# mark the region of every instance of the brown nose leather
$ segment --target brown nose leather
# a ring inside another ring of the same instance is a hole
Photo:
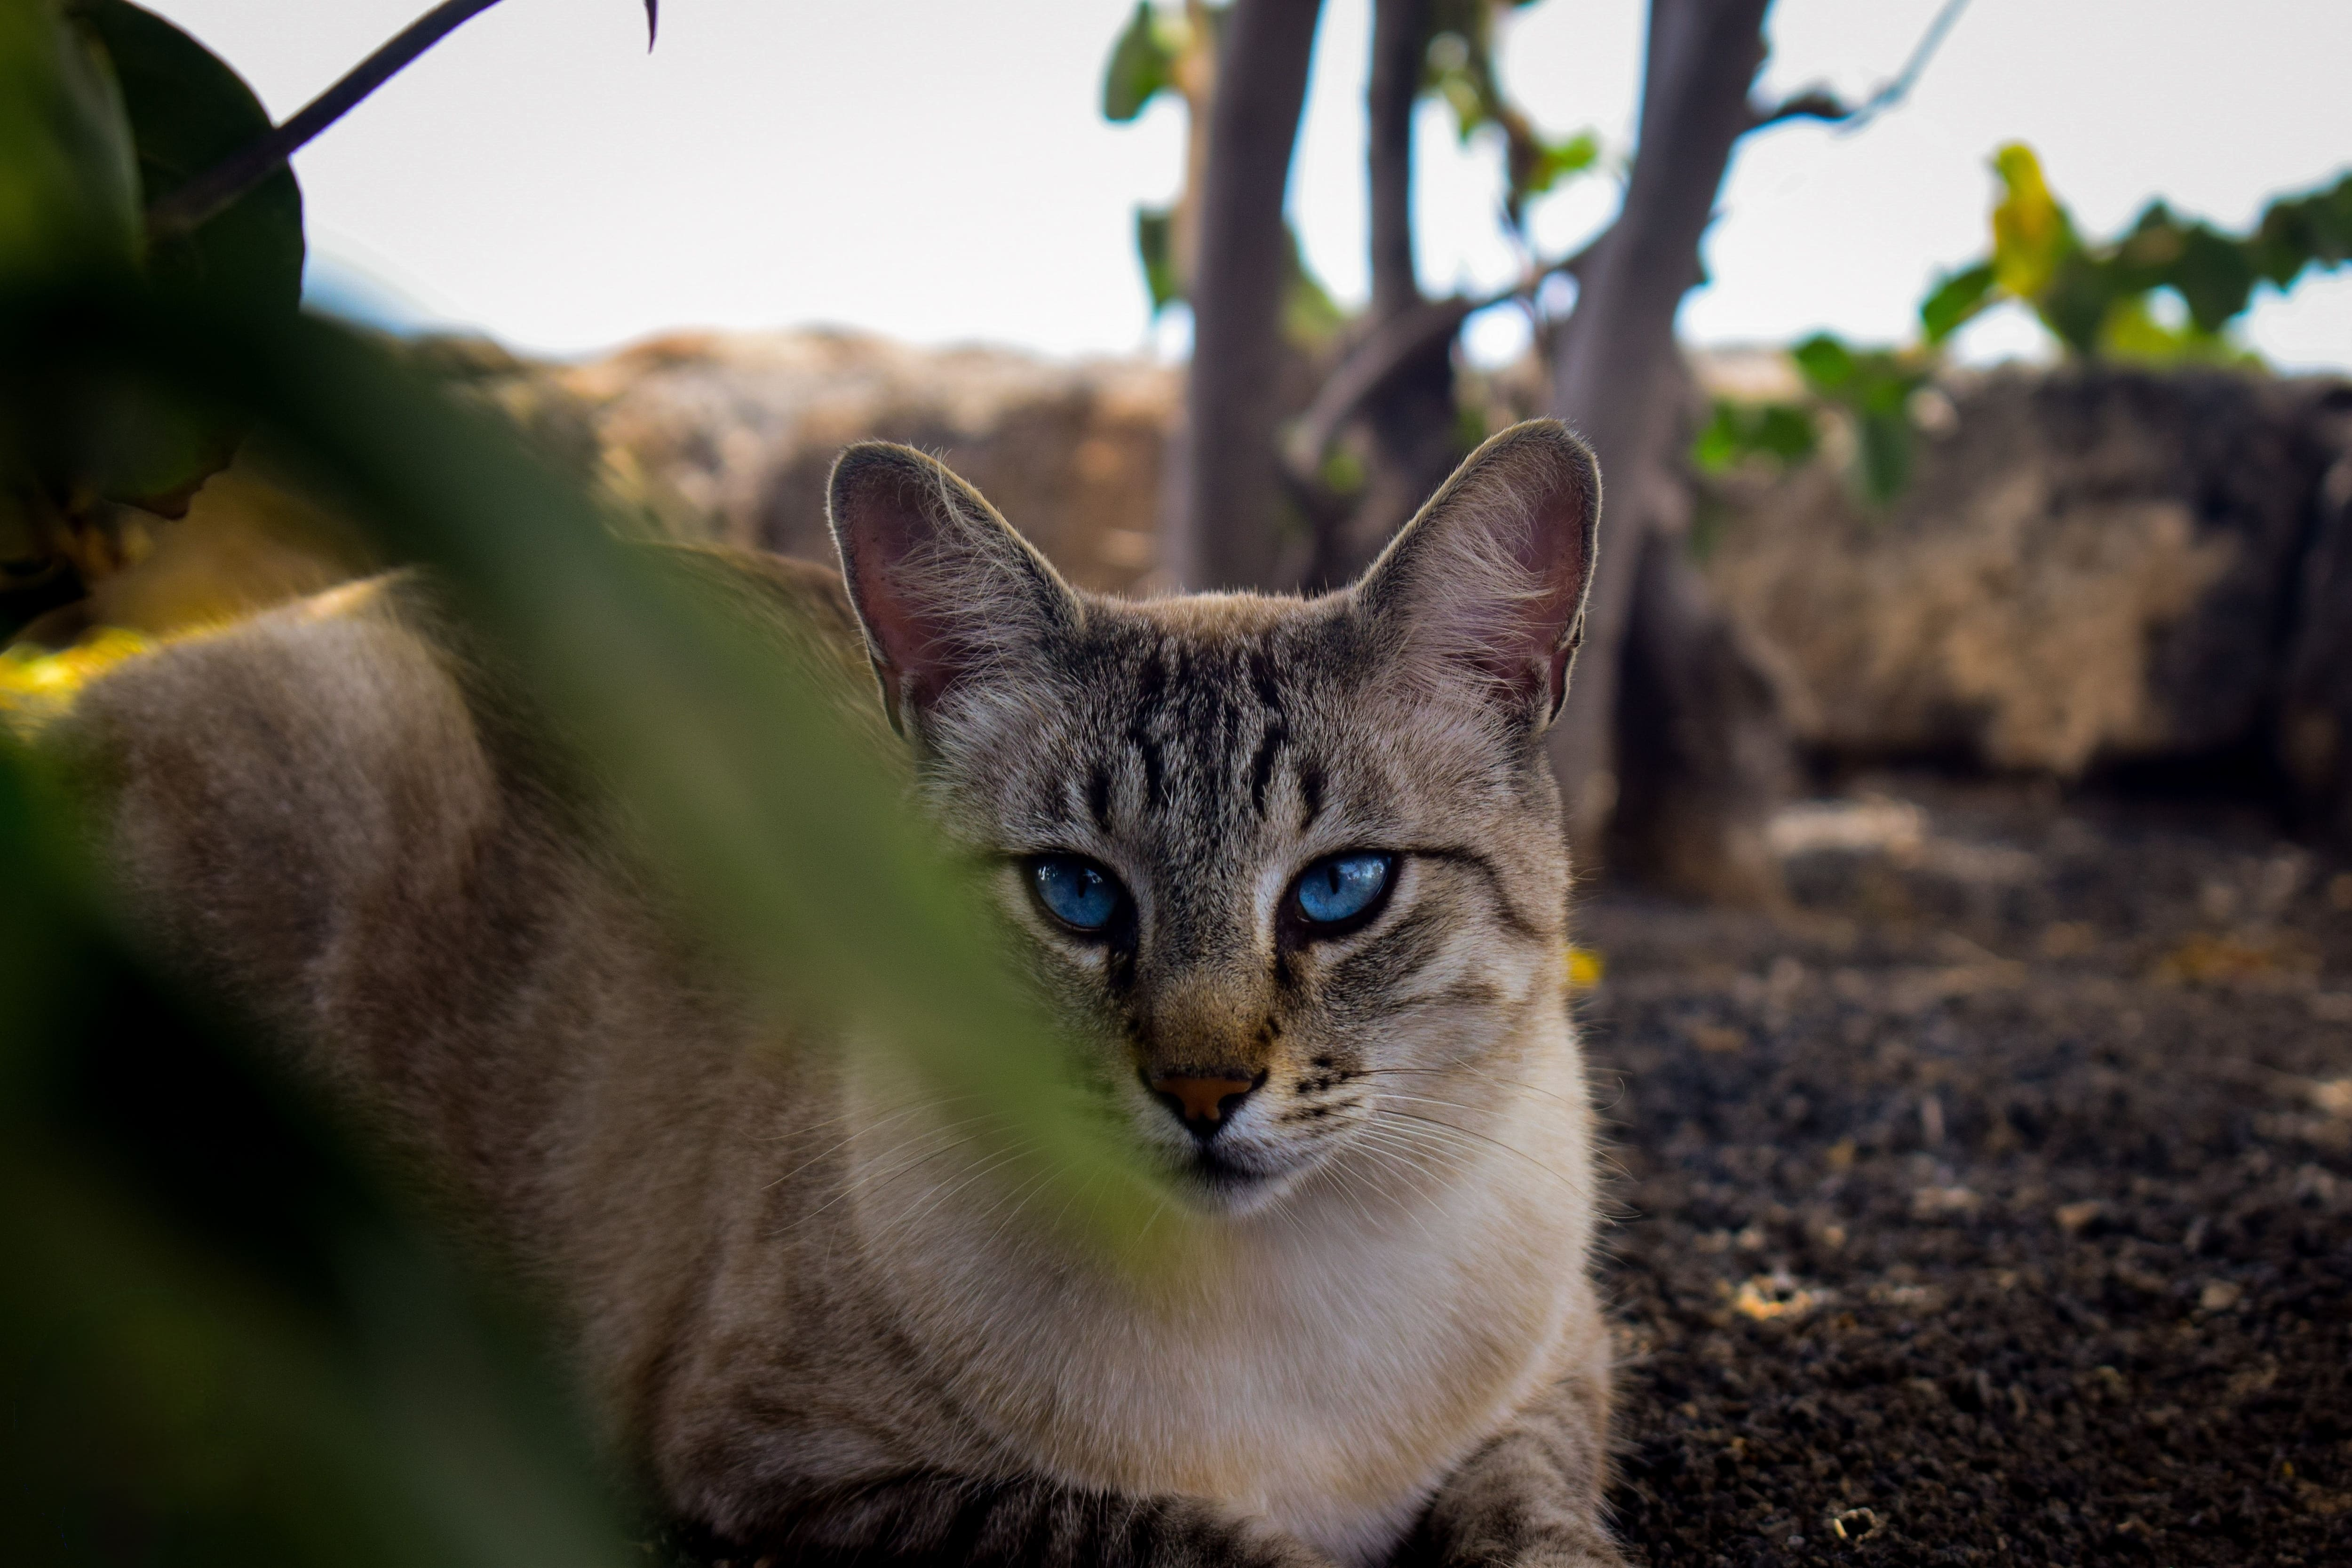
[[[1221,1121],[1229,1101],[1235,1101],[1250,1094],[1256,1086],[1255,1079],[1226,1076],[1189,1076],[1172,1075],[1150,1079],[1149,1086],[1154,1093],[1177,1101],[1186,1122],[1205,1121],[1213,1124]]]

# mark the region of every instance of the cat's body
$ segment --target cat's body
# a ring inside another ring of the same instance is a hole
[[[934,812],[953,837],[987,854],[1044,989],[1099,1054],[1073,1069],[1166,1174],[1169,1226],[1213,1241],[1142,1281],[1076,1252],[990,1176],[996,1147],[902,1084],[885,1058],[784,1041],[688,942],[581,805],[545,787],[529,726],[463,657],[414,583],[352,590],[139,660],[90,690],[68,738],[108,784],[108,846],[136,905],[177,952],[276,1024],[325,1077],[388,1117],[561,1298],[622,1438],[679,1519],[749,1546],[875,1561],[1197,1563],[1614,1562],[1598,1517],[1608,1399],[1607,1344],[1586,1268],[1595,1215],[1589,1107],[1560,965],[1569,877],[1538,735],[1558,705],[1590,559],[1598,485],[1580,447],[1548,426],[1491,444],[1359,589],[1313,603],[1230,595],[1125,605],[1074,596],[965,489],[913,453],[862,447],[837,476],[835,504],[856,614]]]

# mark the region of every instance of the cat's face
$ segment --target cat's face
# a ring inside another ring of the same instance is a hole
[[[1584,450],[1556,426],[1542,425],[1490,442],[1356,588],[1314,600],[1213,595],[1129,604],[1073,593],[946,470],[900,447],[854,448],[835,476],[835,513],[848,577],[892,710],[921,751],[927,794],[950,830],[989,859],[1006,914],[1028,936],[1036,973],[1087,1045],[1085,1079],[1178,1190],[1207,1209],[1261,1207],[1342,1148],[1407,1150],[1494,1076],[1539,1010],[1557,1007],[1568,871],[1539,733],[1558,706],[1591,557],[1598,485]]]

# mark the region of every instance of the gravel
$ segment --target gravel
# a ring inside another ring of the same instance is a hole
[[[1892,777],[1780,825],[1797,907],[1780,918],[1726,915],[1604,892],[1581,911],[1580,937],[1607,964],[1582,1009],[1616,1163],[1619,1217],[1604,1268],[1623,1352],[1614,1509],[1622,1535],[1652,1566],[1759,1563],[2352,1563],[2352,873],[2280,839],[2262,820],[2173,802],[2061,801],[2051,792]]]

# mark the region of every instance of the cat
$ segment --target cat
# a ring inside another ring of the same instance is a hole
[[[1149,1289],[1014,1222],[943,1107],[893,1099],[887,1074],[851,1049],[782,1050],[578,803],[545,784],[537,728],[419,579],[376,580],[169,646],[93,683],[59,734],[98,791],[100,840],[138,920],[283,1037],[322,1079],[383,1117],[560,1297],[587,1375],[663,1510],[719,1555],[794,1562],[1283,1568],[1411,1562],[1591,1568],[1622,1561],[1601,1519],[1611,1387],[1607,1334],[1589,1271],[1597,1206],[1591,1114],[1563,966],[1570,875],[1542,739],[1566,692],[1595,550],[1601,481],[1590,452],[1558,423],[1531,422],[1488,440],[1351,588],[1315,598],[1222,593],[1129,602],[1075,591],[972,490],[929,456],[880,443],[847,449],[830,485],[841,577],[774,565],[742,568],[875,675],[920,797],[953,841],[977,850],[1033,980],[1094,1055],[1073,1070],[1149,1167],[1168,1211],[1216,1241]]]

